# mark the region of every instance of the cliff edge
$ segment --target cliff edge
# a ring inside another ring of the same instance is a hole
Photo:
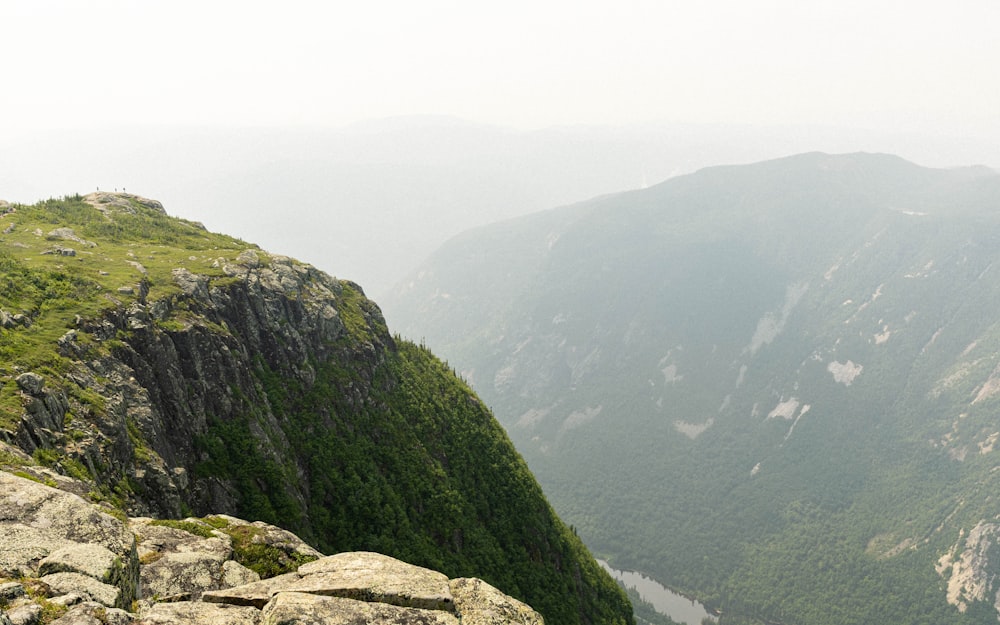
[[[32,206],[10,205],[0,218],[0,437],[0,466],[23,471],[44,469],[75,480],[67,486],[82,496],[139,517],[173,518],[231,515],[286,528],[325,553],[376,551],[457,578],[478,577],[535,607],[551,623],[632,622],[627,598],[550,508],[532,475],[488,410],[450,368],[427,349],[391,335],[377,306],[353,283],[231,237],[208,232],[201,224],[169,217],[158,202],[132,195],[103,193],[49,200]]]

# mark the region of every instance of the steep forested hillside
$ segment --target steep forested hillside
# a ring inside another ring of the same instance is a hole
[[[590,545],[621,568],[638,569],[705,601],[728,623],[982,623],[996,620],[1000,585],[1000,503],[995,494],[1000,419],[1000,176],[985,168],[933,171],[888,155],[815,153],[751,165],[711,168],[643,190],[610,196],[471,231],[446,244],[384,303],[406,336],[420,337],[454,364],[493,408],[560,511]]]
[[[313,267],[166,215],[159,203],[131,195],[98,193],[32,205],[0,204],[0,463],[31,476],[33,463],[91,483],[90,497],[134,513],[174,517],[228,512],[290,528],[325,552],[375,550],[455,576],[478,576],[532,605],[551,623],[628,623],[633,619],[624,593],[598,566],[575,535],[553,513],[530,472],[488,410],[451,370],[425,348],[390,336],[378,307],[354,283],[329,277]],[[29,463],[13,447],[32,454]]]

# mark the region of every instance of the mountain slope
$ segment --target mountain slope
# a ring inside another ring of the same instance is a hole
[[[621,567],[642,570],[721,609],[726,622],[853,623],[981,622],[984,612],[995,618],[1000,560],[992,552],[999,509],[991,493],[1000,425],[996,422],[1000,237],[1000,176],[986,169],[930,170],[888,155],[815,153],[745,166],[711,168],[644,190],[610,196],[468,232],[448,243],[384,304],[407,336],[422,337],[460,370],[497,414],[563,516],[577,527],[589,545]]]
[[[353,283],[333,279],[312,267],[166,215],[159,203],[130,195],[97,193],[27,206],[4,205],[0,219],[0,439],[32,454],[35,461],[92,484],[91,499],[108,501],[133,513],[173,517],[226,512],[290,528],[325,552],[375,550],[455,576],[476,575],[532,605],[551,623],[631,622],[627,599],[554,514],[519,455],[481,401],[426,349],[390,336],[377,306]],[[6,452],[0,462],[17,464],[17,456]]]

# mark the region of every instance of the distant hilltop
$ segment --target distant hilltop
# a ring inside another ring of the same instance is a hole
[[[134,214],[136,211],[135,204],[149,209],[154,210],[166,215],[166,212],[161,202],[136,195],[123,192],[105,192],[98,191],[85,195],[83,200],[102,211],[107,207],[113,207]]]

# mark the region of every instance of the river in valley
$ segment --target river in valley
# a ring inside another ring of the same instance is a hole
[[[599,564],[617,580],[621,582],[627,587],[635,587],[642,598],[652,604],[657,611],[668,616],[674,621],[688,625],[700,625],[703,619],[707,617],[715,620],[714,616],[707,612],[703,605],[676,593],[663,586],[656,581],[638,572],[622,571],[612,568],[604,561],[598,560]]]

